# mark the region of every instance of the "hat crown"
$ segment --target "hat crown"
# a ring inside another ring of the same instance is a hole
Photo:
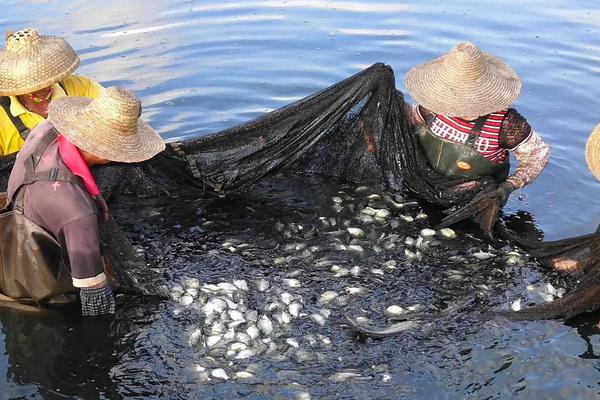
[[[480,49],[477,46],[470,42],[462,42],[453,47],[449,54],[444,58],[444,65],[447,71],[461,80],[476,80],[485,75],[486,71],[484,56]]]
[[[477,116],[489,114],[509,107],[519,95],[521,86],[518,76],[509,66],[496,56],[482,51],[474,44],[469,42],[463,42],[456,45],[447,53],[430,61],[413,67],[407,74],[405,78],[406,87],[414,100],[428,109],[438,114],[449,116]]]
[[[119,87],[112,87],[104,89],[100,95],[90,103],[89,108],[90,112],[97,114],[108,123],[117,135],[122,136],[126,136],[135,135],[135,127],[138,121],[141,109],[141,104],[139,100],[133,93],[126,89]]]
[[[101,94],[94,99],[80,96],[66,96],[55,99],[49,104],[48,119],[61,134],[71,143],[80,149],[103,159],[118,162],[139,162],[147,160],[165,149],[165,144],[158,134],[147,124],[139,118],[141,103],[133,93],[120,87],[111,87],[103,90]]]
[[[6,46],[0,50],[0,96],[22,95],[42,89],[62,80],[71,74],[79,65],[79,59],[72,47],[64,39],[54,36],[40,35],[37,30],[29,28],[13,32],[5,32]]]
[[[27,28],[11,33],[6,39],[6,50],[13,53],[18,52],[24,50],[30,49],[32,46],[40,37],[39,33],[34,29]]]

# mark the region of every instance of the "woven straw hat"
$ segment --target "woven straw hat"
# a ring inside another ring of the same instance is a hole
[[[128,90],[118,87],[112,87],[103,90],[101,94],[95,99],[75,96],[68,96],[55,99],[49,104],[48,119],[67,140],[82,150],[104,159],[119,162],[140,162],[151,158],[163,150],[165,145],[160,136],[146,123],[139,118],[141,104],[135,95]]]
[[[600,180],[600,123],[594,129],[590,135],[587,141],[585,149],[585,156],[587,164],[590,170],[596,178]]]
[[[457,117],[475,117],[489,114],[509,107],[519,95],[521,86],[520,79],[512,69],[498,58],[490,54],[482,52],[478,47],[468,41],[456,45],[449,53],[429,62],[415,66],[407,74],[405,78],[405,84],[411,96],[420,104],[431,111],[443,115]]]
[[[80,60],[71,46],[62,38],[50,36],[40,36],[35,29],[25,29],[12,33],[7,33],[6,48],[0,51],[0,96],[19,95],[30,93],[48,87],[73,73],[79,65]]]

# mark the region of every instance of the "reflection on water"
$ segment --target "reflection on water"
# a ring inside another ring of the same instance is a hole
[[[232,126],[314,92],[379,60],[389,64],[396,70],[397,86],[403,91],[403,75],[410,67],[447,51],[458,40],[471,40],[508,62],[520,75],[524,86],[516,107],[554,148],[551,163],[535,184],[517,193],[509,202],[507,212],[527,211],[549,239],[590,232],[600,223],[594,211],[600,208],[600,186],[586,168],[582,153],[587,135],[599,119],[596,88],[600,87],[599,3],[589,0],[573,1],[483,2],[468,0],[451,3],[435,0],[406,3],[393,0],[361,1],[292,0],[282,1],[123,1],[55,0],[50,2],[5,0],[0,18],[1,31],[33,25],[43,32],[65,36],[83,58],[79,72],[108,85],[122,85],[136,91],[144,101],[144,116],[167,140],[202,135]],[[580,333],[552,322],[506,326],[490,325],[465,343],[464,349],[441,343],[449,350],[424,358],[410,352],[393,367],[392,378],[376,392],[383,398],[396,390],[411,398],[424,394],[452,398],[452,390],[468,385],[442,373],[444,366],[473,372],[471,392],[499,396],[492,389],[511,387],[512,392],[526,394],[559,393],[564,397],[585,396],[584,385],[596,386],[597,372],[582,360],[593,355],[598,336],[596,330],[579,329]],[[85,328],[74,319],[24,316],[1,312],[7,357],[0,363],[9,396],[32,398],[58,396],[56,381],[71,389],[80,382],[79,394],[99,393],[112,399],[111,382],[118,381],[120,394],[135,375],[150,371],[155,380],[162,375],[159,366],[175,362],[147,352],[154,348],[122,337],[135,327],[118,324],[124,331],[112,332],[118,341],[137,347],[132,353],[118,353],[118,361],[107,359],[95,362],[95,350],[84,345]],[[169,320],[162,309],[152,316],[139,316],[141,326],[149,317],[156,328],[147,328],[151,343]],[[347,351],[369,348],[373,355],[391,355],[390,340],[346,347]],[[81,377],[90,378],[90,365],[75,373],[81,359],[102,370],[98,383],[83,384]],[[43,360],[45,373],[29,371],[36,354],[44,354],[46,347],[52,350]],[[426,378],[447,377],[443,383],[431,385],[408,371],[410,365],[420,365],[419,372]],[[563,369],[544,369],[553,358],[565,359]],[[316,398],[321,393],[316,382],[304,382]],[[408,348],[420,344],[411,339],[396,342]],[[116,363],[111,380],[102,368]],[[165,353],[178,351],[176,343],[164,348]],[[373,390],[376,385],[362,381],[356,384]],[[543,385],[530,377],[549,377]],[[91,357],[75,358],[78,351]],[[214,397],[228,397],[226,390]],[[345,331],[337,325],[333,331]],[[511,366],[496,372],[504,364]]]
[[[116,362],[116,355],[111,351],[115,346],[114,340],[109,334],[110,321],[104,319],[82,320],[74,310],[27,312],[2,309],[0,320],[3,333],[3,344],[7,366],[3,375],[8,378],[10,383],[2,388],[6,398],[59,398],[76,394],[84,398],[97,398],[100,394],[106,398],[118,398],[116,386],[109,378],[109,371]]]

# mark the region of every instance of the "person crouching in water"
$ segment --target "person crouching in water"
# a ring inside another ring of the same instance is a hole
[[[157,133],[139,118],[141,107],[139,100],[128,90],[116,87],[106,89],[95,99],[72,96],[55,99],[49,106],[48,119],[32,130],[17,157],[9,179],[6,197],[8,202],[7,209],[21,216],[21,223],[4,230],[4,236],[17,229],[13,234],[18,249],[3,255],[1,290],[4,295],[16,299],[28,299],[40,304],[53,296],[79,290],[82,315],[89,316],[114,313],[115,302],[111,286],[104,272],[98,232],[98,218],[108,217],[108,212],[90,170],[92,166],[112,162],[134,163],[147,160],[164,150],[165,144]],[[31,244],[39,242],[39,234],[48,234],[59,244],[63,257],[52,257],[50,248]]]
[[[515,109],[509,108],[519,95],[521,84],[518,76],[511,68],[498,58],[482,51],[471,42],[463,42],[456,45],[449,53],[429,62],[415,66],[406,74],[405,83],[409,93],[417,103],[413,108],[411,118],[415,126],[418,139],[432,167],[440,173],[452,178],[463,178],[468,181],[457,186],[455,190],[474,190],[480,183],[476,178],[491,177],[499,184],[495,194],[499,204],[504,205],[512,192],[532,182],[541,172],[549,160],[550,148]],[[514,173],[509,177],[509,151],[513,154],[519,163]]]

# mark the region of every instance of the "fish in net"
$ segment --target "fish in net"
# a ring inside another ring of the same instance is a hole
[[[471,217],[481,226],[484,235],[490,237],[500,206],[494,195],[497,184],[490,178],[481,178],[467,189],[460,185],[473,179],[450,179],[431,168],[409,121],[406,103],[401,92],[396,89],[394,73],[389,66],[378,63],[315,94],[238,126],[209,135],[168,144],[166,151],[148,161],[138,164],[112,164],[95,168],[94,174],[105,198],[110,202],[127,193],[143,197],[159,196],[174,194],[183,188],[196,188],[200,191],[222,196],[249,189],[253,184],[265,177],[286,169],[329,176],[360,184],[383,184],[391,191],[405,191],[450,213],[441,223],[446,226]],[[121,249],[112,257],[115,277],[127,276],[120,286],[124,289],[138,290],[145,285],[147,293],[153,284],[143,284],[132,276],[145,276],[147,268],[143,262],[132,265],[119,261],[135,253]],[[12,163],[10,156],[0,159],[0,187],[5,187]],[[116,251],[109,244],[106,251]]]
[[[561,319],[566,320],[583,313],[596,311],[600,306],[600,236],[598,232],[570,238],[547,242],[524,239],[507,229],[503,223],[497,225],[500,237],[525,249],[542,265],[560,271],[565,274],[574,275],[577,279],[577,285],[564,297],[549,303],[530,307],[520,311],[501,313],[509,318],[516,320],[547,319]]]

